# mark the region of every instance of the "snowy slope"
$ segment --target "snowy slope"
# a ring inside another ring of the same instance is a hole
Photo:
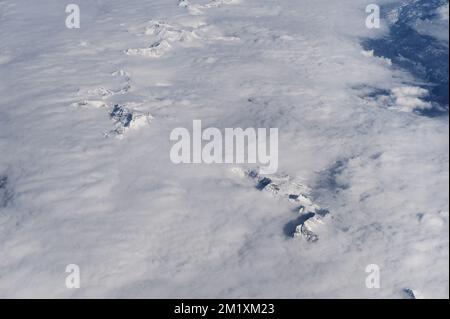
[[[76,0],[81,9],[81,29],[71,31],[65,27],[65,3],[55,0],[0,0],[0,297],[92,298],[176,297],[405,298],[405,289],[413,289],[427,298],[449,298],[448,115],[430,118],[405,110],[404,103],[417,102],[417,91],[405,88],[415,82],[414,75],[363,49],[360,39],[384,36],[389,28],[376,31],[365,28],[365,0],[192,0],[188,1],[166,0]],[[278,195],[258,186],[261,180],[226,165],[174,165],[169,159],[171,131],[177,127],[191,128],[193,119],[201,119],[205,127],[279,127],[280,172],[270,180],[282,186]],[[299,223],[299,206],[288,198],[293,189],[309,197],[303,201],[318,211],[329,211],[320,223],[307,225],[319,234],[317,242],[291,237]],[[66,289],[65,270],[67,264],[78,264],[81,270],[81,289]],[[381,289],[368,289],[365,282],[369,263],[381,266]],[[384,100],[367,98],[376,90],[405,93],[407,100],[395,99],[387,106]]]

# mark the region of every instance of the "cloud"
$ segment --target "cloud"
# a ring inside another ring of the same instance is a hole
[[[416,31],[422,34],[431,36],[435,38],[448,44],[449,40],[449,3],[448,3],[436,9],[436,16],[432,19],[417,19],[412,25]]]
[[[81,11],[81,29],[76,31],[64,29],[61,6],[52,0],[32,1],[4,0],[17,6],[0,14],[2,34],[0,50],[9,57],[0,64],[0,173],[8,172],[8,187],[0,187],[0,201],[5,189],[13,191],[14,200],[0,211],[0,297],[129,297],[312,298],[402,298],[404,289],[419,291],[426,297],[448,298],[448,117],[428,118],[408,111],[427,108],[426,91],[417,87],[413,78],[387,61],[362,52],[361,38],[384,36],[388,30],[370,30],[365,27],[367,0],[244,0],[228,5],[229,1],[216,1],[193,15],[175,1],[159,0],[79,0]],[[298,220],[298,209],[294,212],[289,202],[256,190],[255,185],[229,176],[229,167],[218,165],[174,165],[170,159],[170,132],[177,127],[191,128],[193,119],[201,119],[207,128],[279,128],[279,170],[309,186],[315,204],[330,211],[316,243],[285,239],[286,222]],[[154,34],[144,34],[157,21],[166,21],[181,31],[198,24],[206,34],[201,46],[172,45],[169,54],[152,58],[125,54],[126,48],[144,48],[154,43]],[[131,130],[121,139],[104,139],[103,132],[111,130],[111,117],[103,106],[122,105],[138,114],[152,114],[153,120],[138,130]],[[64,269],[69,264],[78,264],[81,271],[81,290],[67,290],[64,285]],[[366,289],[366,266],[375,263],[381,268],[383,290]],[[368,95],[382,91],[385,96],[368,101]],[[239,41],[216,41],[218,35]],[[73,107],[82,100],[89,107]],[[207,3],[191,0],[191,5]]]

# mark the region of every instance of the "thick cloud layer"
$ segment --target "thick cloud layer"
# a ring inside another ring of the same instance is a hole
[[[81,10],[81,29],[70,30],[65,27],[65,4],[55,1],[2,0],[0,8],[0,196],[0,297],[330,297],[403,298],[408,288],[426,297],[448,298],[448,181],[448,115],[430,118],[411,111],[428,106],[418,79],[406,70],[397,68],[385,58],[370,53],[360,44],[362,39],[387,37],[390,25],[385,20],[380,31],[365,28],[367,0],[308,0],[172,1],[162,0],[98,1],[78,0]],[[191,128],[193,119],[200,119],[206,127],[279,128],[280,175],[287,175],[307,186],[315,205],[330,212],[319,230],[319,240],[313,243],[286,236],[286,228],[300,217],[289,200],[258,190],[250,179],[233,173],[231,165],[174,165],[170,160],[170,132],[177,127]],[[76,263],[81,269],[81,289],[65,288],[65,266]],[[367,265],[378,264],[381,272],[381,289],[366,288]]]

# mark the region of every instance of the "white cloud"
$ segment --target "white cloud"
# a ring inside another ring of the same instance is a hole
[[[409,87],[402,87],[391,89],[395,100],[394,102],[396,107],[402,111],[409,111],[430,109],[433,107],[431,103],[423,100],[425,98],[429,95],[428,90],[418,87],[407,86]]]
[[[0,91],[0,175],[8,175],[8,188],[15,196],[0,211],[0,297],[263,297],[314,298],[319,297],[402,298],[404,289],[418,291],[426,297],[448,298],[448,118],[433,119],[387,108],[381,99],[366,103],[365,90],[376,88],[392,93],[387,98],[401,109],[426,108],[424,89],[404,86],[413,80],[379,59],[361,53],[360,39],[374,34],[365,27],[365,0],[284,1],[244,0],[230,5],[204,6],[207,1],[190,1],[191,5],[203,4],[198,16],[168,0],[78,0],[81,10],[81,30],[67,30],[61,22],[61,7],[51,0],[31,1],[4,0],[15,5],[14,11],[0,8],[1,40]],[[320,231],[320,240],[312,245],[301,240],[287,240],[282,228],[298,216],[289,204],[229,176],[229,169],[221,166],[175,166],[170,160],[170,132],[177,127],[190,127],[193,119],[201,119],[209,127],[279,127],[280,170],[309,186],[316,203],[331,212]],[[149,48],[156,34],[136,34],[129,30],[145,30],[156,21],[165,21],[183,31],[198,25],[206,33],[201,47],[174,43],[169,53],[153,58],[125,55],[127,48]],[[133,111],[154,116],[150,124],[127,133],[122,140],[103,138],[112,125],[107,105],[131,105]],[[81,290],[67,290],[64,285],[64,271],[67,264],[78,264],[81,272]],[[380,266],[382,290],[368,290],[365,284],[366,266],[374,263]],[[216,41],[218,35],[239,41]]]
[[[432,20],[427,19],[425,20],[418,19],[418,20],[414,22],[413,26],[419,33],[432,36],[436,38],[441,41],[449,42],[449,3],[441,7],[437,11],[437,18]]]
[[[438,11],[440,15],[442,20],[446,21],[448,24],[449,20],[449,2],[438,9]]]

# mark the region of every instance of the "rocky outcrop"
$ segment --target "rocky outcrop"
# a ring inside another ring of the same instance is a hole
[[[309,242],[315,242],[319,240],[319,235],[320,229],[324,224],[330,212],[314,203],[310,195],[310,189],[295,178],[287,175],[261,175],[255,170],[244,170],[240,168],[234,168],[233,172],[241,177],[245,177],[253,181],[256,189],[260,191],[269,192],[275,197],[282,198],[297,206],[295,208],[300,216],[294,221],[289,223],[285,233],[289,236],[295,238],[303,238]]]

